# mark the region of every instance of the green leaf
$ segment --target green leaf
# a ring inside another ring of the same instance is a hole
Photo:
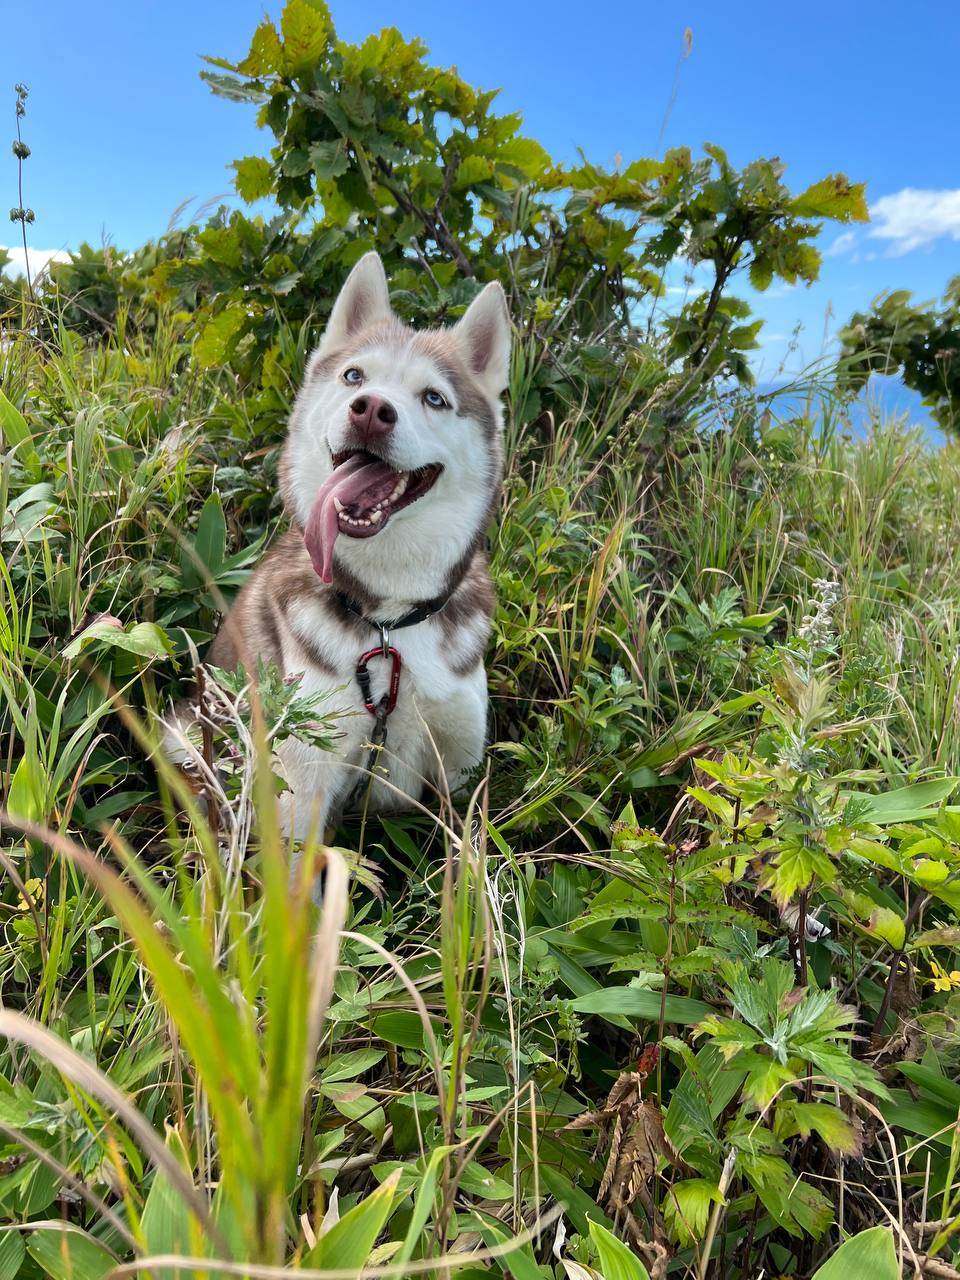
[[[688,1178],[674,1184],[667,1196],[664,1207],[666,1219],[681,1246],[687,1246],[702,1239],[710,1215],[712,1203],[723,1204],[723,1198],[716,1183],[703,1178]]]
[[[445,1157],[455,1148],[444,1146],[438,1146],[432,1151],[416,1192],[413,1209],[401,1247],[393,1260],[396,1264],[404,1264],[410,1260],[419,1241],[421,1232],[434,1206],[436,1186],[439,1168]]]
[[[598,1222],[590,1221],[589,1232],[598,1254],[600,1271],[604,1280],[650,1280],[648,1271],[637,1256],[608,1230]]]
[[[858,821],[882,826],[913,821],[932,816],[936,809],[960,786],[960,777],[947,778],[917,783],[876,795],[852,792],[841,794],[844,801],[856,800]]]
[[[606,1016],[620,1016],[633,1017],[648,1021],[659,1021],[661,1002],[661,993],[627,986],[614,986],[593,991],[569,1001],[570,1008],[577,1012],[598,1014]],[[692,1025],[702,1020],[711,1012],[710,1006],[700,1001],[688,997],[667,995],[665,1003],[665,1022]]]
[[[859,1152],[860,1140],[856,1130],[850,1121],[839,1108],[827,1103],[806,1103],[790,1101],[782,1110],[789,1121],[786,1135],[778,1128],[780,1136],[792,1136],[795,1132],[807,1138],[814,1130],[832,1150],[849,1155]],[[778,1121],[781,1116],[778,1109]]]
[[[247,57],[237,66],[237,70],[244,74],[257,77],[278,72],[282,69],[282,48],[279,35],[272,21],[266,20],[256,28]]]
[[[852,221],[865,222],[870,219],[865,194],[865,184],[851,184],[842,173],[827,177],[813,184],[789,203],[790,212],[801,217],[822,217],[845,223]]]
[[[333,35],[333,23],[325,5],[307,0],[287,0],[282,12],[280,21],[283,40],[283,61],[285,73],[289,75],[300,73],[320,59],[326,51],[328,40]]]
[[[14,1280],[19,1271],[25,1255],[25,1247],[22,1234],[17,1231],[5,1231],[0,1234],[0,1280]]]
[[[328,181],[349,171],[350,163],[346,148],[346,143],[344,139],[335,140],[318,142],[310,148],[309,159],[319,181]]]
[[[34,446],[29,426],[23,415],[0,389],[0,433],[5,451],[16,449],[16,454],[30,478],[35,481],[39,479],[41,472],[40,458]]]
[[[213,491],[205,501],[198,521],[197,532],[192,544],[185,544],[181,549],[181,561],[184,583],[188,586],[207,586],[216,579],[224,564],[226,545],[226,525],[220,495]]]
[[[374,1035],[388,1043],[404,1049],[424,1049],[424,1028],[420,1018],[416,1012],[402,1010],[382,1014],[373,1021],[372,1028]]]
[[[235,305],[222,310],[208,321],[194,344],[194,354],[201,367],[212,368],[225,362],[229,351],[247,318],[245,307]]]
[[[247,157],[233,162],[232,167],[236,170],[235,185],[237,191],[243,200],[249,203],[268,195],[273,191],[274,182],[272,165],[264,157]]]
[[[340,1054],[335,1054],[328,1065],[321,1073],[321,1080],[326,1083],[353,1079],[375,1066],[385,1057],[384,1052],[375,1050],[356,1050]]]
[[[831,860],[822,850],[813,845],[806,845],[798,840],[781,849],[773,864],[766,868],[761,880],[762,885],[771,889],[776,900],[781,906],[789,902],[798,891],[808,887],[816,877],[827,883],[835,878],[835,869]]]
[[[887,1227],[878,1226],[866,1230],[846,1240],[816,1272],[812,1280],[899,1280],[900,1274],[891,1232]]]
[[[233,76],[201,70],[200,76],[210,87],[215,94],[231,101],[246,103],[263,103],[269,101],[269,94],[243,80]]]
[[[150,659],[165,657],[173,653],[173,645],[163,628],[156,624],[147,622],[135,624],[126,629],[115,619],[101,619],[90,624],[63,649],[62,656],[68,659],[75,658],[84,649],[96,642]]]
[[[367,1262],[371,1251],[392,1210],[396,1190],[402,1171],[398,1169],[388,1177],[384,1183],[353,1208],[322,1236],[304,1258],[302,1266],[306,1268],[355,1270],[359,1272]]]
[[[28,745],[14,771],[10,784],[7,800],[7,808],[11,815],[29,821],[41,821],[45,816],[45,799],[47,779],[34,748]]]
[[[141,1226],[148,1252],[155,1255],[167,1253],[189,1255],[191,1251],[191,1215],[180,1193],[174,1187],[166,1175],[159,1171],[155,1175],[145,1203],[141,1219]]]
[[[116,1261],[112,1254],[102,1245],[78,1227],[65,1223],[61,1226],[47,1226],[30,1234],[26,1247],[29,1254],[51,1280],[99,1280],[114,1268]]]

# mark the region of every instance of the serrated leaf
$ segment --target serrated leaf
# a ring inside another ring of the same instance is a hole
[[[309,160],[319,181],[328,181],[349,171],[350,163],[346,148],[346,142],[343,138],[315,143],[309,151]]]
[[[243,200],[249,203],[269,195],[273,189],[274,183],[272,166],[264,157],[247,157],[232,163],[236,173],[234,183],[237,191]]]
[[[263,103],[269,101],[269,94],[246,81],[233,76],[201,70],[200,76],[210,87],[214,93],[231,101],[249,103]]]
[[[827,1103],[813,1103],[791,1102],[787,1110],[791,1122],[789,1134],[797,1133],[808,1138],[812,1132],[816,1132],[830,1149],[850,1156],[860,1151],[860,1139],[857,1131],[851,1122],[838,1107]]]
[[[842,173],[827,177],[813,184],[790,202],[790,213],[800,217],[823,217],[844,223],[852,221],[865,222],[869,220],[869,212],[866,201],[865,184],[851,184]]]
[[[329,37],[333,34],[333,24],[326,6],[309,0],[287,0],[282,12],[280,21],[283,40],[283,68],[286,74],[295,75],[313,64],[325,53]]]
[[[266,20],[257,27],[253,36],[249,52],[242,62],[238,64],[237,70],[244,74],[256,77],[271,74],[282,70],[282,48],[279,35],[272,21]]]
[[[225,309],[209,319],[194,344],[194,354],[201,367],[212,368],[224,363],[235,339],[246,320],[246,310],[240,306],[232,306]]]
[[[723,1198],[716,1183],[704,1178],[690,1178],[675,1183],[668,1194],[664,1206],[666,1219],[681,1246],[687,1246],[702,1239],[713,1204],[723,1204]]]

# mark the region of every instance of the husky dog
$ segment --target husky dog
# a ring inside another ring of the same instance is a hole
[[[329,689],[341,736],[330,753],[290,738],[277,749],[288,791],[282,801],[288,833],[303,839],[337,819],[364,774],[375,725],[387,726],[386,749],[368,796],[370,810],[397,810],[443,779],[452,790],[483,757],[488,695],[483,660],[494,598],[483,541],[500,492],[503,468],[501,395],[508,381],[511,327],[501,285],[487,284],[458,323],[444,330],[413,331],[392,314],[384,269],[376,253],[368,253],[354,266],[337,299],[294,406],[281,464],[281,489],[291,524],[244,586],[210,649],[209,662],[219,667],[252,669],[258,658],[275,663],[285,675],[301,675],[304,694]]]

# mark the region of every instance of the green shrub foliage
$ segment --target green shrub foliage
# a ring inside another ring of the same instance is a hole
[[[822,259],[814,242],[823,221],[865,220],[864,188],[832,175],[794,196],[783,181],[784,164],[762,158],[737,171],[720,147],[708,144],[699,158],[683,147],[609,171],[586,160],[572,168],[554,163],[541,144],[521,133],[521,116],[495,112],[496,92],[473,89],[453,70],[430,65],[424,44],[389,28],[355,46],[339,40],[323,0],[289,0],[278,27],[267,19],[256,29],[248,55],[236,65],[214,57],[204,76],[214,92],[257,109],[257,120],[276,140],[270,154],[235,161],[234,185],[245,202],[265,202],[269,211],[256,217],[223,208],[203,227],[168,236],[160,244],[128,256],[82,250],[70,264],[54,267],[51,278],[95,331],[112,322],[121,303],[142,323],[160,301],[189,313],[197,360],[206,367],[230,367],[258,413],[284,408],[302,349],[288,335],[317,332],[350,265],[372,247],[383,257],[400,313],[432,322],[460,314],[482,283],[498,277],[508,290],[518,327],[535,338],[535,370],[517,412],[522,419],[613,379],[622,380],[670,426],[715,378],[751,381],[747,359],[761,325],[730,289],[743,274],[761,291],[774,280],[812,282]],[[695,284],[680,310],[664,307],[665,288],[691,270]]]
[[[871,372],[901,375],[907,386],[920,393],[942,430],[960,434],[960,275],[949,281],[941,303],[915,304],[909,291],[895,291],[880,297],[868,312],[856,312],[841,335],[845,360],[845,378],[855,387],[862,385]]]

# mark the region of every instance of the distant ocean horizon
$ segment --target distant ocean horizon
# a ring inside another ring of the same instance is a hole
[[[851,407],[851,425],[858,431],[866,431],[874,418],[905,418],[909,425],[921,427],[932,443],[944,444],[945,435],[936,424],[928,407],[923,404],[921,395],[905,385],[899,376],[872,374],[860,395]],[[781,405],[786,407],[795,396],[798,409],[805,398],[801,392],[790,392],[791,383],[759,382],[756,390],[762,394],[775,394],[782,389]]]

